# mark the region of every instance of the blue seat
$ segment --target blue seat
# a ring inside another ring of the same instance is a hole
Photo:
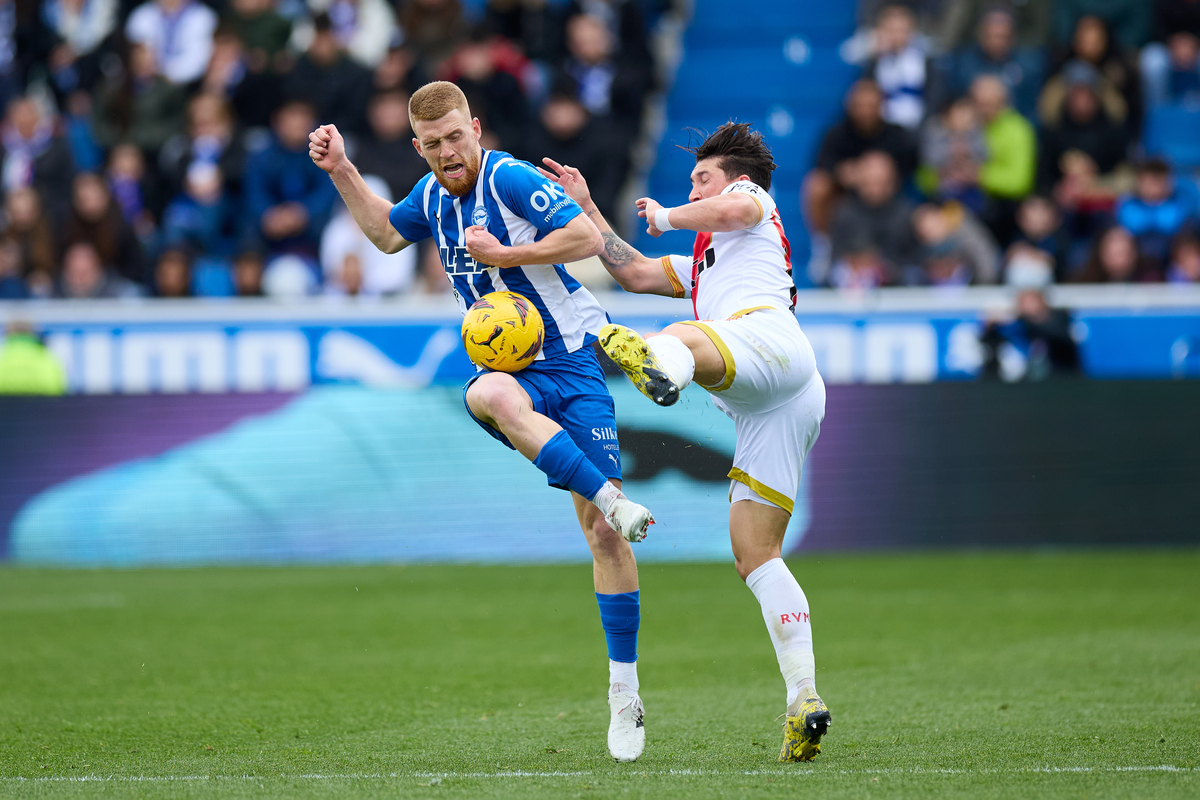
[[[223,259],[209,256],[204,256],[196,259],[192,269],[192,288],[194,296],[203,297],[230,297],[237,293],[232,277],[230,263]]]
[[[749,32],[759,37],[768,36],[775,31],[803,31],[813,27],[840,25],[850,30],[854,27],[855,3],[835,3],[824,0],[795,0],[774,3],[760,2],[750,5],[722,0],[696,0],[689,31],[725,31],[728,36],[738,32]]]
[[[840,102],[846,88],[858,74],[858,68],[844,63],[833,48],[813,47],[807,61],[796,63],[786,57],[780,48],[731,48],[718,53],[699,53],[686,55],[669,98],[668,114],[695,114],[697,110],[713,112],[723,98],[736,99],[739,103],[770,104],[790,101],[808,103]]]
[[[1148,154],[1165,157],[1177,168],[1200,168],[1200,107],[1165,106],[1152,109],[1148,114],[1145,126],[1144,145]]]
[[[687,134],[690,127],[705,135],[731,119],[750,123],[766,135],[778,166],[772,177],[773,191],[793,251],[798,279],[808,258],[809,242],[800,213],[799,189],[825,131],[840,114],[844,93],[860,70],[842,61],[837,48],[855,29],[855,4],[820,0],[766,0],[750,6],[725,0],[695,0],[693,17],[684,36],[684,57],[668,99],[666,127],[647,186],[648,194],[667,205],[685,204],[689,187],[687,177],[695,162],[693,156],[675,145],[698,145],[702,137]],[[656,240],[638,229],[632,242],[650,256],[671,252],[690,252],[692,233],[669,233]]]

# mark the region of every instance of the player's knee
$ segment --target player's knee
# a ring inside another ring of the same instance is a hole
[[[672,323],[665,328],[658,334],[653,334],[650,336],[665,334],[674,336],[681,339],[687,334],[687,330],[690,326],[679,323]]]
[[[744,581],[746,581],[749,575],[753,572],[756,567],[750,566],[747,561],[735,556],[735,568],[740,578]]]
[[[489,373],[476,380],[467,391],[467,401],[474,413],[478,416],[498,423],[502,423],[516,414],[522,400],[519,387],[511,376],[499,373]]]
[[[735,561],[735,569],[744,582],[753,572],[768,561],[780,557],[779,549],[775,548],[758,546],[742,542],[732,541]]]
[[[664,329],[661,334],[671,335],[680,340],[694,352],[705,336],[701,331],[694,326],[680,323],[673,323]]]
[[[619,533],[614,531],[601,516],[593,522],[587,536],[589,547],[594,558],[599,561],[614,562],[622,560],[629,549],[629,544]]]

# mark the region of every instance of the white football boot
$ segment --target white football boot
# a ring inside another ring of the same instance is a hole
[[[640,697],[635,693],[627,691],[610,693],[609,700],[611,716],[608,734],[608,748],[611,756],[618,762],[632,762],[638,760],[645,748],[644,708]]]
[[[619,533],[629,542],[639,542],[645,539],[649,525],[656,523],[649,509],[631,501],[621,493],[612,502],[608,511],[605,515],[605,520],[609,526]]]

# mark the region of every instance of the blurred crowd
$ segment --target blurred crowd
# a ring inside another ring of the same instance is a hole
[[[327,177],[307,157],[308,134],[317,124],[334,123],[346,137],[350,156],[380,195],[399,200],[428,169],[412,147],[407,105],[410,92],[431,79],[448,79],[461,86],[485,129],[484,144],[532,161],[547,155],[585,170],[599,206],[609,214],[628,172],[646,101],[657,78],[650,32],[670,0],[65,0],[0,0],[0,299],[217,296],[376,295],[449,290],[433,248],[408,248],[401,257],[383,258],[360,233]]]
[[[461,86],[485,128],[485,145],[536,162],[546,155],[584,170],[601,211],[612,218],[659,74],[652,34],[669,0],[0,0],[0,299],[146,296],[385,295],[448,290],[434,248],[411,248],[398,257],[383,257],[363,238],[329,181],[307,158],[307,135],[319,123],[335,123],[346,137],[351,157],[379,194],[398,201],[428,168],[412,147],[406,100],[426,80],[449,79]],[[803,207],[814,240],[810,276],[817,285],[838,286],[1090,283],[1200,281],[1200,196],[1195,177],[1141,147],[1146,114],[1166,106],[1200,107],[1200,0],[861,0],[862,26],[842,48],[842,58],[862,64],[862,74],[845,95],[844,116],[827,131],[804,185]]]
[[[1007,4],[990,0],[921,0],[905,5],[887,1],[862,4],[863,26],[842,49],[843,57],[862,64],[862,75],[845,96],[843,117],[825,135],[803,191],[803,205],[815,246],[809,273],[816,283],[837,286],[1008,284],[1035,289],[1053,283],[1200,282],[1200,196],[1194,176],[1140,146],[1148,112],[1165,106],[1196,107],[1200,102],[1200,0],[1026,0]]]

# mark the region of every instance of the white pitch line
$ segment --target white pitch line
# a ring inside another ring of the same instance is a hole
[[[25,777],[19,776],[0,777],[0,782],[173,782],[295,780],[322,781],[355,780],[543,778],[586,777],[620,778],[633,776],[728,777],[822,775],[923,775],[1048,774],[1143,772],[1190,773],[1200,769],[1170,765],[1145,765],[1141,766],[1081,767],[1032,767],[1005,769],[866,769],[856,770],[815,768],[735,771],[683,769],[639,771],[635,767],[626,773],[601,773],[593,771],[537,771],[509,770],[494,772],[421,772],[246,775],[122,776],[118,775],[52,776]]]

